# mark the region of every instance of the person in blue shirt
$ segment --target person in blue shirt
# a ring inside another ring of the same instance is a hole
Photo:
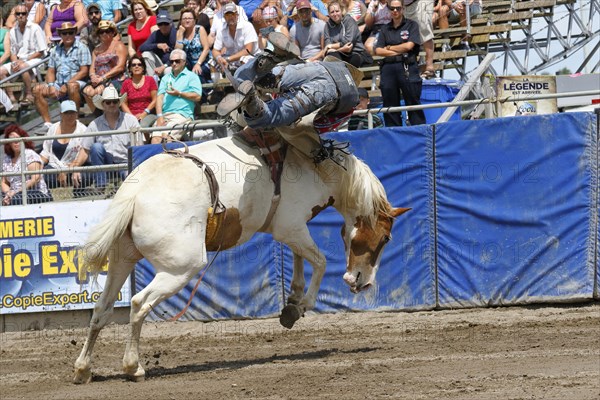
[[[180,49],[175,49],[170,53],[171,72],[165,75],[162,79],[159,87],[156,106],[157,116],[157,120],[154,126],[170,126],[185,123],[193,120],[195,104],[200,101],[202,94],[202,88],[199,76],[186,68],[186,52]],[[182,131],[174,132],[158,131],[152,133],[151,144],[161,143],[162,139],[169,139],[169,135],[172,139],[180,140],[183,133]]]
[[[93,3],[97,5],[102,13],[103,20],[107,20],[112,21],[116,24],[122,20],[122,14],[121,10],[122,6],[120,0],[82,0],[87,11],[89,5]]]
[[[77,28],[70,22],[65,22],[57,30],[62,39],[60,43],[51,50],[46,75],[46,84],[36,85],[33,90],[36,108],[43,120],[45,129],[50,128],[51,124],[47,98],[60,100],[69,99],[74,101],[78,111],[81,98],[80,91],[86,85],[92,58],[88,47],[81,43],[75,36]]]
[[[167,11],[161,10],[157,16],[157,24],[159,29],[151,33],[150,37],[140,46],[139,51],[141,52],[146,64],[146,69],[150,75],[162,76],[166,67],[170,64],[169,58],[172,50],[176,47],[176,30],[173,25],[172,20]]]
[[[255,10],[263,3],[263,0],[240,0],[236,3],[243,8],[246,14],[248,20],[252,22],[252,15]]]

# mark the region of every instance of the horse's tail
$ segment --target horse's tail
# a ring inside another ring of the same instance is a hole
[[[95,276],[107,267],[108,256],[115,243],[124,233],[133,217],[135,201],[138,185],[132,184],[126,181],[120,187],[110,205],[102,221],[92,229],[84,249],[84,260],[83,265],[84,271],[88,271]]]

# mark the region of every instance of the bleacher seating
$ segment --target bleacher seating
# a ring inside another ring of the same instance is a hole
[[[469,50],[448,50],[460,44],[461,39],[467,32],[466,28],[459,26],[452,26],[448,29],[434,30],[435,37],[434,68],[443,76],[444,70],[455,69],[462,78],[466,78],[467,68],[467,60],[471,57],[477,57],[478,61],[482,59],[494,45],[510,45],[511,39],[511,32],[517,30],[530,30],[533,18],[547,17],[552,16],[554,9],[557,5],[572,4],[577,0],[531,0],[525,1],[503,0],[485,1],[482,14],[471,21],[471,27],[470,31],[471,39]],[[377,95],[377,89],[371,78],[378,75],[378,64],[362,68],[366,75],[365,81],[361,86],[369,88],[373,91],[373,95]],[[7,113],[0,111],[0,121],[15,121],[17,117],[21,118],[32,112],[34,107],[27,109],[21,109],[16,112]],[[168,10],[174,21],[178,21],[180,12],[183,7],[183,0],[175,0],[162,7]],[[203,104],[200,108],[201,115],[211,117],[215,111],[215,104]],[[0,87],[10,86],[18,89],[23,84],[10,82],[0,85]],[[127,41],[126,24],[122,24],[121,29],[123,40]],[[227,81],[223,80],[217,85],[228,85]],[[207,92],[211,89],[213,85],[206,85]]]

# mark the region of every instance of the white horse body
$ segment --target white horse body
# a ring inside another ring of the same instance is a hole
[[[177,292],[207,264],[207,251],[229,248],[247,241],[264,225],[270,210],[274,189],[270,174],[257,149],[252,149],[231,138],[225,138],[190,147],[190,153],[199,157],[213,170],[220,188],[219,197],[227,209],[223,223],[223,228],[216,241],[206,242],[207,221],[211,205],[209,185],[203,172],[193,161],[165,154],[157,155],[144,162],[129,175],[116,194],[105,219],[92,230],[86,247],[85,264],[94,273],[98,273],[108,257],[110,262],[104,291],[94,310],[88,338],[75,365],[75,382],[84,383],[91,381],[91,353],[98,334],[107,321],[121,287],[137,261],[145,257],[155,268],[157,274],[149,285],[132,298],[130,321],[131,330],[123,362],[124,371],[134,380],[143,380],[145,373],[138,360],[139,339],[143,320],[154,306]],[[331,204],[344,215],[345,225],[342,230],[347,254],[348,268],[344,278],[354,293],[372,285],[383,247],[389,239],[393,218],[408,209],[393,209],[387,202],[382,186],[366,166],[352,155],[347,157],[347,172],[331,162],[319,168],[290,149],[285,161],[281,182],[281,198],[276,212],[263,231],[272,233],[274,238],[290,246],[294,254],[294,270],[289,301],[296,308],[293,316],[287,315],[288,328],[307,310],[314,308],[319,286],[324,273],[326,260],[310,236],[306,223],[320,211]],[[304,294],[303,258],[310,262],[314,271],[308,290]],[[361,190],[351,199],[351,193]]]

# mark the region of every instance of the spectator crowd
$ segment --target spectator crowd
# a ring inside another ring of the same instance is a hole
[[[23,0],[19,2],[8,0],[0,10],[0,80],[18,72],[24,88],[18,98],[13,88],[0,89],[0,102],[6,110],[32,104],[44,121],[44,133],[57,138],[45,142],[39,155],[28,145],[24,155],[14,144],[6,145],[2,171],[17,171],[21,166],[20,157],[25,157],[27,168],[32,170],[125,163],[130,135],[87,137],[83,139],[60,139],[61,134],[115,130],[155,126],[169,126],[195,120],[200,102],[218,102],[224,95],[220,86],[206,86],[222,78],[224,72],[233,72],[262,52],[274,49],[268,38],[270,32],[280,32],[297,45],[302,59],[308,63],[336,58],[358,67],[373,64],[373,56],[381,57],[381,83],[383,106],[399,106],[401,98],[408,104],[419,104],[422,80],[435,77],[433,65],[433,23],[445,29],[451,21],[465,26],[465,0],[253,0],[185,0],[176,24],[167,9],[161,9],[155,0]],[[37,202],[52,199],[48,188],[70,185],[75,187],[74,195],[81,196],[103,190],[107,181],[105,173],[33,175],[25,183],[28,195],[37,196]],[[16,178],[2,178],[2,204],[19,204],[23,182]],[[147,143],[158,143],[167,138],[167,132],[156,131],[140,139]],[[77,119],[83,105],[93,113],[95,118],[87,127]],[[5,138],[29,135],[19,125],[11,125],[4,132]],[[61,120],[52,122],[48,105],[60,101]],[[386,126],[402,125],[401,115],[385,114]],[[481,0],[470,0],[470,17],[481,14]],[[409,120],[412,125],[425,122],[422,112],[409,112]],[[116,24],[130,16],[130,21],[122,32]],[[41,79],[40,66],[48,55],[45,77]],[[364,127],[364,120],[353,121],[352,127]],[[181,133],[170,131],[169,136],[180,140]],[[418,55],[422,48],[426,55],[419,65]],[[369,99],[361,94],[363,109]]]

